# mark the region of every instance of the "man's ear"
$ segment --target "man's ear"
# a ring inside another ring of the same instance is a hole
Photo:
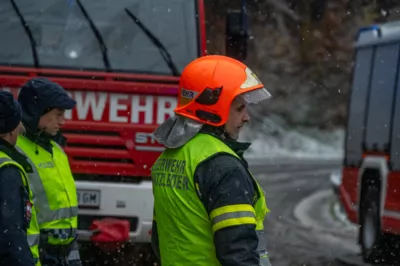
[[[19,126],[17,126],[14,130],[8,133],[9,134],[12,136],[18,136],[19,134]]]
[[[26,130],[23,124],[21,124],[19,130],[18,129],[18,134],[23,136],[24,134],[25,136]]]
[[[37,125],[37,129],[42,130],[43,130],[43,127],[41,125],[42,122],[45,118],[46,114],[43,114],[38,120]]]

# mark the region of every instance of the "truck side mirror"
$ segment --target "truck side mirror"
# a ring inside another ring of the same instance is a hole
[[[247,45],[248,39],[249,33],[248,35],[247,20],[247,13],[242,10],[228,10],[226,16],[226,55],[234,58],[240,60],[246,59],[247,55]]]

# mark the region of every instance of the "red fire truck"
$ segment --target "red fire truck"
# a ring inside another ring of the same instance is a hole
[[[359,240],[364,260],[370,262],[386,259],[394,250],[395,244],[399,244],[398,236],[400,232],[400,109],[400,22],[390,22],[385,24],[362,28],[358,34],[355,46],[355,61],[350,98],[348,108],[348,115],[347,132],[345,144],[345,155],[342,172],[342,182],[340,188],[340,197],[348,217],[354,223],[359,224]]]
[[[5,0],[0,2],[0,87],[18,94],[19,88],[29,79],[36,76],[46,77],[62,85],[77,102],[76,108],[66,114],[68,121],[62,133],[67,137],[66,149],[77,185],[79,204],[79,240],[90,241],[90,226],[94,220],[109,217],[130,221],[130,237],[134,243],[150,244],[153,202],[149,168],[163,149],[154,138],[151,132],[174,112],[180,72],[193,59],[206,54],[205,12],[203,0],[120,0],[116,1],[102,0],[38,0],[33,3],[27,0]],[[243,60],[246,55],[247,29],[244,9],[228,11],[226,19],[226,54]]]

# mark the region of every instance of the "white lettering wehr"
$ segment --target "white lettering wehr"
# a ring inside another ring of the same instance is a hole
[[[77,101],[75,109],[66,111],[65,116],[67,120],[92,121],[97,121],[117,123],[127,123],[153,125],[160,125],[169,117],[175,113],[173,111],[177,104],[176,97],[168,96],[157,96],[147,95],[100,92],[69,90],[68,94]],[[11,92],[17,97],[20,90],[20,88],[1,87],[0,89]]]
[[[68,91],[69,95],[76,100],[77,104],[75,109],[66,113],[66,119],[93,121],[98,121],[120,123],[146,124],[148,125],[161,124],[169,117],[173,115],[173,111],[177,103],[175,97],[163,96],[141,95],[135,95],[112,93],[98,92]]]

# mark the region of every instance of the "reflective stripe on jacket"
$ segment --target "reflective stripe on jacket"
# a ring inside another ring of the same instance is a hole
[[[28,161],[33,167],[33,173],[28,174],[29,181],[33,190],[35,203],[38,207],[37,214],[39,225],[42,234],[46,234],[48,244],[55,245],[66,245],[75,241],[77,232],[77,218],[78,210],[76,186],[72,175],[67,156],[62,149],[54,141],[50,141],[53,147],[53,155],[24,136],[19,136],[17,143],[17,149],[28,157]]]

